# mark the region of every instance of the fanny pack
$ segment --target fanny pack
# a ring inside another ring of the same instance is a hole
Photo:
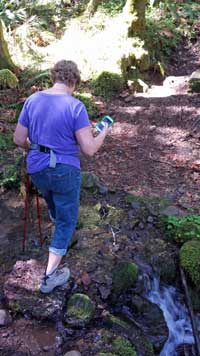
[[[39,152],[48,153],[50,154],[50,158],[49,167],[54,168],[56,167],[56,155],[53,151],[53,150],[48,147],[42,145],[31,143],[30,146],[30,150],[38,150]]]

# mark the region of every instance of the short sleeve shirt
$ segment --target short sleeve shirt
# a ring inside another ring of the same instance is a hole
[[[76,139],[75,132],[80,129],[91,125],[90,124],[86,108],[82,102],[71,95],[65,94],[52,94],[45,92],[37,92],[29,97],[26,101],[20,114],[19,121],[20,124],[28,128],[28,135],[30,142],[48,147],[53,150],[56,155],[56,162],[59,163],[70,164],[80,169],[80,159],[79,157],[80,151],[78,143]],[[50,154],[41,152],[37,150],[29,150],[27,158],[27,169],[28,173],[34,173],[40,171],[49,165]]]

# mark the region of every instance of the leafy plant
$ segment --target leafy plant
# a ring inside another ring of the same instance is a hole
[[[92,99],[91,95],[86,93],[78,93],[74,96],[78,99],[83,102],[86,107],[88,114],[89,118],[91,119],[95,117],[97,113],[97,108],[95,104]]]
[[[103,71],[97,78],[93,80],[92,85],[94,95],[101,96],[106,97],[104,98],[109,98],[119,93],[123,88],[124,83],[121,75],[114,73],[106,71]]]
[[[198,289],[200,285],[200,242],[196,240],[197,241],[193,240],[194,241],[189,241],[187,242],[181,247],[180,252],[180,259],[181,265],[187,273],[189,276],[191,280]]]
[[[179,244],[183,244],[185,242],[189,240],[195,239],[199,239],[200,241],[200,216],[198,215],[189,215],[185,217],[176,217],[172,216],[163,218],[163,221],[165,229],[169,238],[173,240]]]

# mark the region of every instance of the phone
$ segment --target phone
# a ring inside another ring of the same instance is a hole
[[[105,126],[105,122],[106,124],[107,122],[108,126],[112,126],[114,122],[114,121],[111,117],[107,115],[108,116],[104,116],[100,122],[96,124],[95,128],[96,128],[97,131],[101,132]]]

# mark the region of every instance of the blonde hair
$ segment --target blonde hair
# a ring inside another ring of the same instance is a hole
[[[58,82],[63,83],[68,86],[71,87],[75,85],[76,86],[78,86],[80,83],[81,78],[80,77],[80,73],[76,63],[72,61],[68,60],[61,60],[57,62],[51,70],[51,74],[53,82],[53,83]]]

